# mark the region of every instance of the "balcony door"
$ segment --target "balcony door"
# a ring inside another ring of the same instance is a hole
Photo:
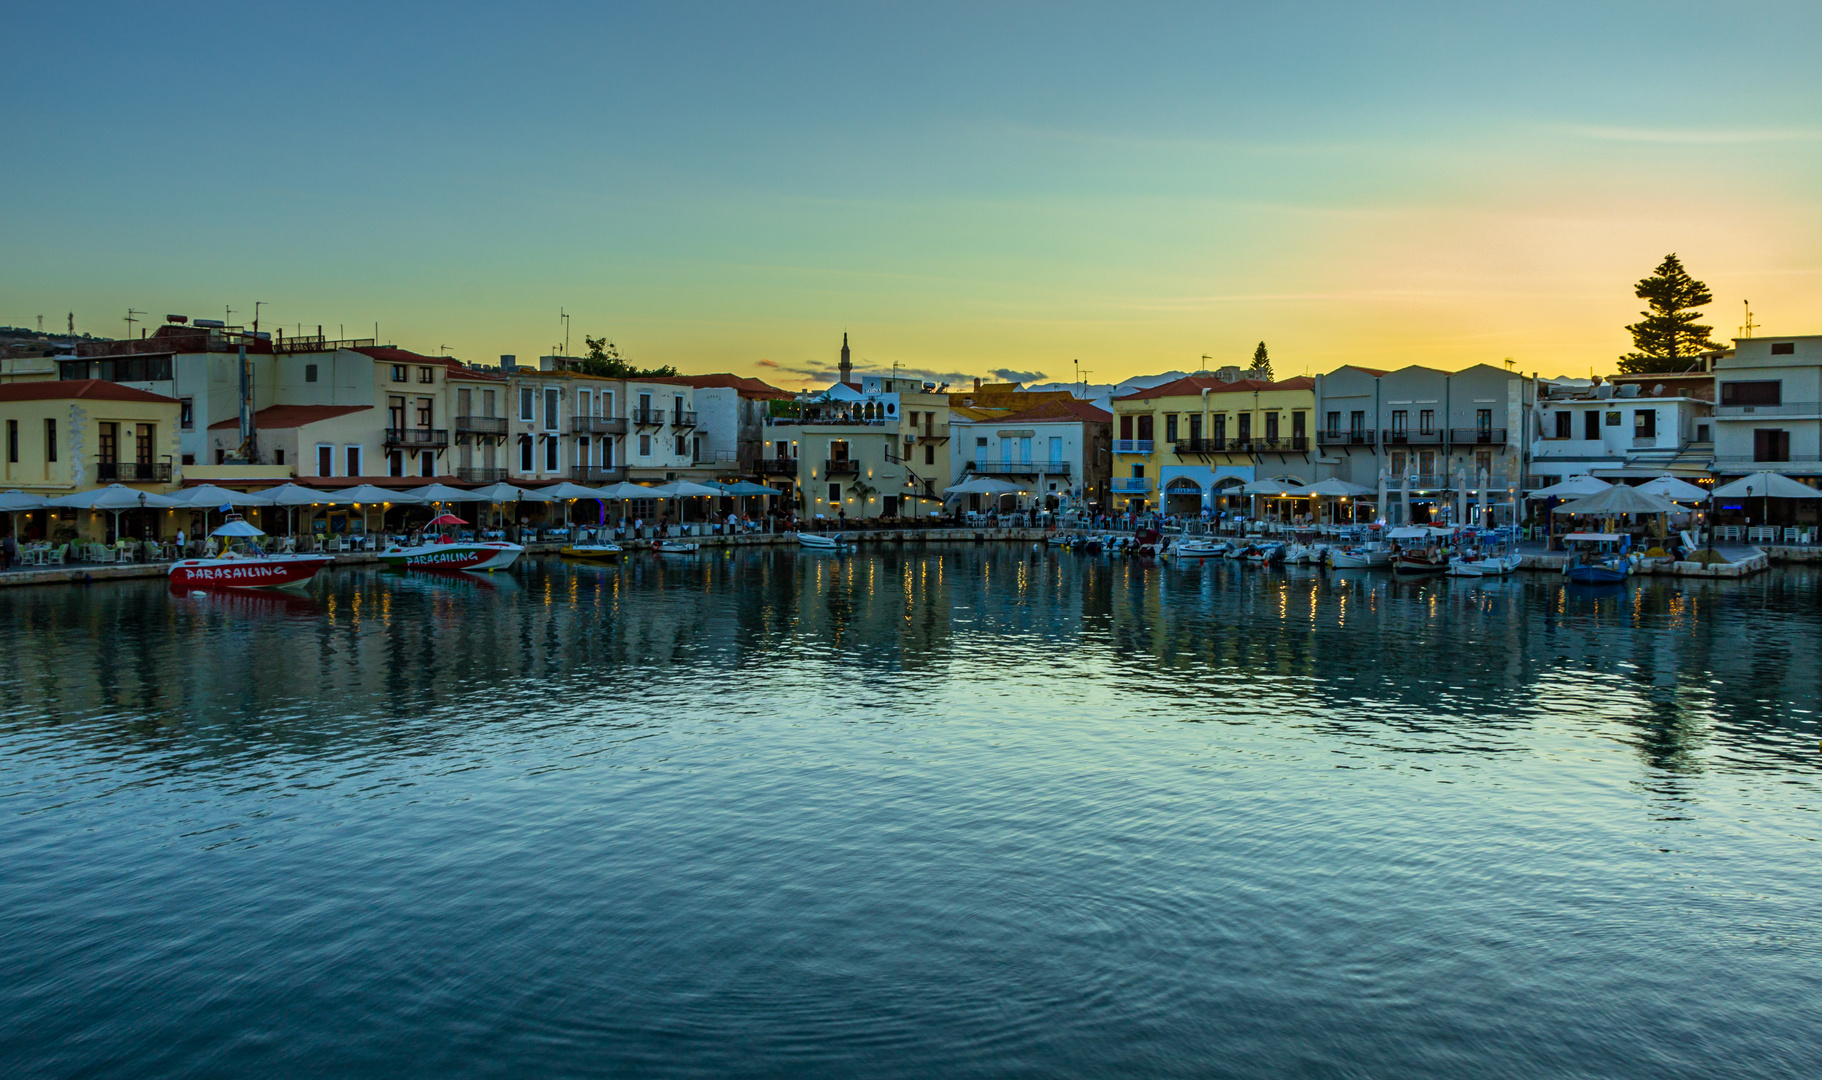
[[[406,427],[406,410],[404,396],[388,396],[388,426],[394,429],[402,429]]]

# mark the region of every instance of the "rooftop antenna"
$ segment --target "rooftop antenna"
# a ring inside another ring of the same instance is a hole
[[[1758,324],[1754,323],[1749,300],[1743,300],[1745,320],[1740,333],[1740,338],[1751,338]]]
[[[127,327],[127,338],[131,338],[131,327],[135,322],[140,321],[135,317],[146,313],[136,309],[129,308],[125,320]]]
[[[439,351],[442,355],[447,356],[449,348],[450,347],[445,344],[439,346]]]
[[[252,326],[255,336],[258,333],[260,320],[260,308],[266,302],[256,300],[255,309],[255,316]]]
[[[1077,380],[1081,382],[1082,390],[1082,398],[1087,399],[1087,387],[1086,376],[1091,372],[1087,369],[1081,369],[1079,359],[1074,359],[1071,363],[1075,365]]]
[[[40,313],[37,317],[37,327],[38,333],[43,334],[43,324],[44,316]]]
[[[233,310],[230,305],[225,308],[224,324],[228,325],[232,325],[232,314]]]
[[[67,316],[67,322],[68,334],[73,337],[75,334],[73,312],[69,312]]]
[[[562,355],[568,357],[570,348],[570,315],[569,317],[560,306],[560,319],[563,325],[565,334],[563,342],[563,346]]]
[[[1504,366],[1508,372],[1513,371],[1515,367],[1515,358],[1508,356],[1503,359]]]
[[[1202,354],[1200,358],[1201,360],[1201,365],[1198,372],[1205,373],[1207,370],[1207,362],[1213,358],[1208,354]]]

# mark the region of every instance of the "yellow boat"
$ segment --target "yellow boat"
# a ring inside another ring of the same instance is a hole
[[[619,545],[609,542],[593,544],[574,544],[560,549],[559,554],[565,557],[597,561],[609,561],[618,558],[622,553],[622,549]]]

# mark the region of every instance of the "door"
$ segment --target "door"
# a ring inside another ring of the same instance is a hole
[[[1063,460],[1063,438],[1059,436],[1050,436],[1049,441],[1049,461],[1053,464],[1060,464]],[[1199,417],[1191,417],[1191,439],[1198,437],[1197,424]]]
[[[407,426],[405,400],[403,396],[388,396],[388,426],[394,429],[403,429]]]
[[[1028,436],[1022,436],[1019,440],[1019,447],[1020,455],[1019,459],[1022,464],[1029,464],[1031,461],[1032,438]]]

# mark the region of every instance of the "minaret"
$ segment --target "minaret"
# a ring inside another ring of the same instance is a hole
[[[847,334],[844,330],[843,344],[841,350],[839,368],[840,382],[845,383],[850,382],[851,368],[850,353]]]

